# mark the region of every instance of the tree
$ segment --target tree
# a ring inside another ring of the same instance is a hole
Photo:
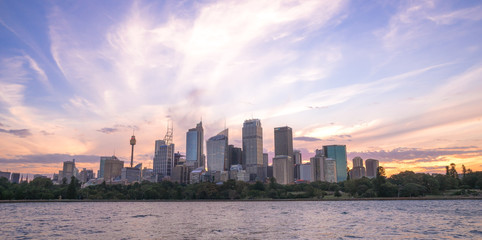
[[[457,179],[458,179],[458,175],[456,170],[455,167],[456,165],[453,163],[451,163],[450,166],[449,175],[454,178]]]
[[[467,171],[465,166],[463,164],[462,166],[463,178],[465,178]]]
[[[77,189],[77,179],[73,176],[72,175],[70,184],[68,186],[66,196],[67,199],[77,199],[78,192]]]

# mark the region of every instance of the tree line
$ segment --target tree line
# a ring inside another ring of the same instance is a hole
[[[401,172],[386,178],[383,167],[378,168],[377,177],[372,179],[367,178],[353,179],[338,183],[316,182],[287,185],[278,184],[273,177],[268,183],[257,182],[252,183],[230,180],[221,184],[206,182],[188,185],[165,181],[158,183],[153,183],[146,181],[129,185],[110,185],[103,183],[98,185],[81,188],[81,184],[76,178],[72,178],[69,184],[54,185],[49,178],[37,178],[30,182],[17,184],[11,183],[5,178],[0,178],[0,200],[7,200],[71,199],[110,200],[182,200],[207,199],[315,199],[343,197],[358,197],[362,198],[381,197],[414,197],[430,195],[438,195],[449,192],[453,195],[477,195],[482,187],[482,172],[463,171],[463,175],[459,178],[454,166],[444,174],[432,175],[407,171]]]

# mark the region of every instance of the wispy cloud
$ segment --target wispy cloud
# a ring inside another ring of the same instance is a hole
[[[27,129],[12,129],[8,130],[0,128],[0,132],[14,135],[22,138],[27,137],[32,135],[30,131]]]
[[[294,137],[293,140],[298,141],[304,141],[313,142],[322,141],[322,139],[313,137],[306,137],[303,136],[299,137]]]

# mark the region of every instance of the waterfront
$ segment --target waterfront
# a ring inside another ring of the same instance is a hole
[[[347,201],[321,202],[311,201],[221,202],[52,202],[8,203],[0,204],[2,217],[0,221],[2,239],[224,239],[331,239],[348,238],[397,239],[414,238],[425,239],[482,238],[482,205],[480,200],[428,200],[424,201]]]

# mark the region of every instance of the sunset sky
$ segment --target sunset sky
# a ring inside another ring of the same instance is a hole
[[[260,118],[263,129],[264,150],[272,156],[274,151],[273,128],[287,125],[293,128],[294,147],[301,150],[306,162],[323,145],[342,144],[347,146],[349,167],[354,156],[379,159],[389,175],[406,169],[418,172],[441,173],[452,161],[460,171],[462,164],[473,170],[482,170],[482,1],[248,1],[29,1],[1,0],[0,5],[0,170],[27,173],[54,173],[61,169],[63,161],[76,159],[78,168],[99,169],[99,156],[115,155],[127,162],[130,157],[129,139],[134,129],[137,140],[134,161],[151,168],[155,140],[164,138],[168,119],[174,124],[175,150],[185,154],[186,131],[202,119],[207,139],[228,126],[230,144],[240,147],[243,120]]]

